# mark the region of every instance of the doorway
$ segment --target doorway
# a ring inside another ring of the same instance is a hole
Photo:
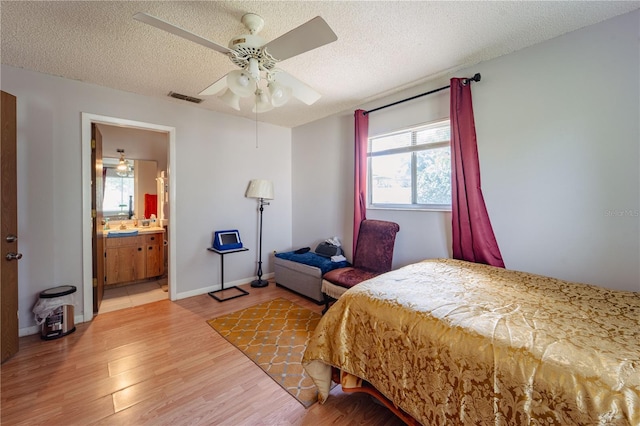
[[[92,127],[98,126],[103,129],[109,129],[141,134],[148,132],[148,134],[161,134],[168,143],[165,143],[166,155],[166,180],[171,191],[166,207],[168,219],[166,223],[168,231],[166,237],[169,241],[168,250],[168,271],[167,275],[168,295],[170,300],[176,300],[175,277],[175,206],[173,202],[175,193],[175,128],[166,126],[134,121],[125,119],[82,113],[82,148],[83,198],[83,287],[83,295],[84,321],[89,321],[94,317],[93,306],[94,289],[96,285],[93,279],[93,252],[92,247],[93,221],[91,203],[91,197],[94,191],[91,178],[91,174],[93,167],[91,156],[92,148]],[[109,156],[109,150],[115,150],[116,146],[109,146],[103,156]],[[149,154],[133,154],[143,156]]]

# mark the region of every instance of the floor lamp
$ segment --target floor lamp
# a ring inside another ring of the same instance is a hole
[[[257,280],[251,281],[251,287],[264,287],[268,286],[268,280],[262,280],[262,221],[264,206],[270,204],[264,200],[273,200],[273,184],[271,181],[259,179],[255,179],[251,180],[245,194],[245,197],[250,198],[255,198],[259,200],[259,214],[260,218],[259,222],[259,256],[257,274]]]

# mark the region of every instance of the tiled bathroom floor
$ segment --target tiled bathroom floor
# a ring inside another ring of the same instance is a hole
[[[159,280],[146,282],[119,287],[105,289],[104,297],[100,306],[99,314],[145,304],[161,300],[168,299],[168,292],[163,291],[162,286],[166,286],[166,278]]]

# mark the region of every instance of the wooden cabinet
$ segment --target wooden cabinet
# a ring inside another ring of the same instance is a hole
[[[105,249],[105,284],[110,285],[137,281],[160,276],[164,273],[164,257],[163,232],[157,232],[140,235],[114,238],[106,238]]]
[[[154,234],[145,235],[146,251],[146,277],[155,277],[163,274],[164,270],[164,255],[163,234],[160,233]]]

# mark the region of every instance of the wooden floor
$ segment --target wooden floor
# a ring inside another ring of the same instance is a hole
[[[220,303],[206,294],[173,302],[166,300],[98,315],[91,323],[77,324],[77,331],[56,340],[44,341],[37,335],[20,338],[20,352],[1,366],[0,423],[4,425],[143,425],[397,425],[402,424],[392,413],[365,394],[343,394],[337,385],[325,405],[316,404],[306,409],[238,350],[207,325],[206,320],[278,297],[283,297],[318,312],[322,310],[320,306],[272,283],[266,288],[246,288],[250,295]]]

